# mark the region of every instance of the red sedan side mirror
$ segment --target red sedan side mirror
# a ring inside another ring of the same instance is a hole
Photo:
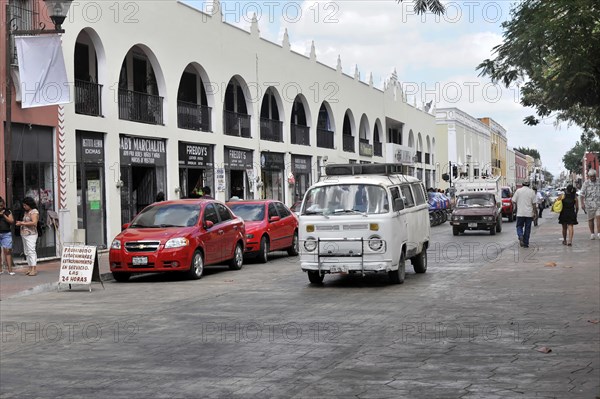
[[[205,222],[204,227],[205,229],[209,229],[213,227],[214,225],[214,224],[211,220]]]
[[[269,220],[269,222],[276,222],[280,220],[281,218],[278,216],[272,216]]]
[[[130,223],[126,223],[122,225],[122,231],[127,229],[128,227],[129,229]]]

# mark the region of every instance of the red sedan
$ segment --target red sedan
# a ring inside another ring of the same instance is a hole
[[[246,234],[243,220],[234,215],[223,203],[210,199],[195,199],[158,202],[148,206],[134,218],[131,224],[125,225],[126,229],[116,236],[111,245],[109,256],[110,269],[116,281],[126,282],[133,273],[166,272],[186,272],[191,279],[198,279],[202,277],[204,266],[228,262],[230,269],[237,270],[242,268]]]
[[[262,264],[268,261],[268,253],[271,251],[282,250],[286,250],[290,256],[294,256],[298,255],[298,220],[295,214],[284,204],[275,200],[248,200],[244,201],[227,202],[227,204],[235,214],[243,219],[245,223],[247,244],[246,249],[246,254],[257,257]]]

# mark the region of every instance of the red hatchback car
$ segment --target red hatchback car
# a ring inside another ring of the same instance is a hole
[[[298,220],[295,214],[284,204],[275,200],[249,200],[245,201],[227,202],[227,204],[234,213],[244,220],[246,228],[246,254],[257,257],[262,264],[268,261],[268,253],[271,251],[282,250],[286,250],[290,256],[294,256],[298,255]]]
[[[109,263],[114,279],[121,282],[127,281],[132,273],[167,272],[186,272],[191,279],[198,279],[202,277],[204,266],[228,262],[230,269],[237,270],[242,268],[246,234],[243,220],[234,215],[223,203],[210,199],[194,199],[159,202],[150,205],[140,212],[112,242],[109,254]]]

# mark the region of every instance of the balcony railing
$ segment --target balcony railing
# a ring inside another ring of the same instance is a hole
[[[430,153],[425,153],[425,164],[430,164]]]
[[[317,147],[323,148],[334,149],[334,132],[332,131],[327,130],[323,129],[317,129]]]
[[[310,132],[310,128],[306,126],[297,125],[295,124],[291,124],[291,143],[296,144],[308,146],[310,145],[310,141],[309,136]]]
[[[354,136],[347,135],[343,135],[343,151],[348,152],[355,152],[355,141]]]
[[[263,140],[278,142],[283,142],[283,122],[266,118],[260,118],[260,138]]]
[[[178,109],[178,127],[182,129],[210,132],[211,130],[211,108],[207,106],[182,101],[178,101],[177,105]]]
[[[374,142],[374,155],[377,156],[383,156],[383,146],[381,142]]]
[[[421,163],[423,158],[422,157],[422,152],[420,151],[416,151],[416,163]]]
[[[224,129],[224,134],[232,136],[236,136],[240,137],[249,138],[251,137],[250,122],[251,118],[250,115],[245,114],[241,114],[231,111],[225,110],[223,111],[224,123],[223,121]]]
[[[163,97],[134,91],[119,89],[119,119],[158,125],[163,125]]]
[[[10,1],[8,3],[11,20],[11,29],[15,29],[21,33],[19,34],[29,35],[33,34],[32,32],[39,28],[39,15],[37,1]],[[15,35],[11,35],[11,39],[10,48],[12,49],[11,60],[11,65],[18,65],[18,61],[17,50],[15,44]],[[3,12],[6,2],[2,2]]]
[[[102,116],[101,101],[102,85],[96,83],[80,80],[75,80],[75,113],[94,116]]]

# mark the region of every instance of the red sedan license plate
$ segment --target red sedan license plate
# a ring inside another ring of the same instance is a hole
[[[139,266],[140,265],[147,265],[148,263],[148,258],[146,257],[133,257],[132,260],[133,265]]]

